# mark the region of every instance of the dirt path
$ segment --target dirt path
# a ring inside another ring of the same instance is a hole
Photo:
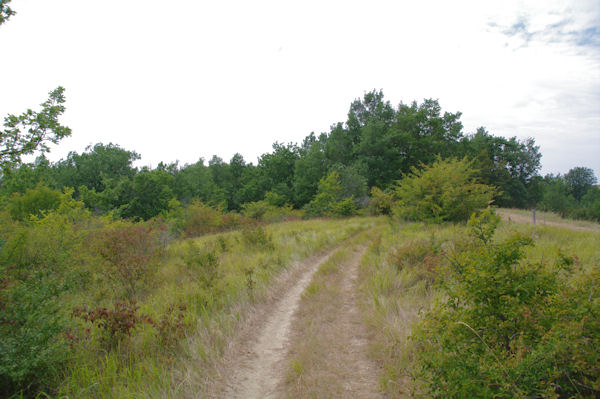
[[[538,217],[537,224],[541,226],[545,225],[566,228],[575,231],[600,232],[600,224],[598,227],[594,226],[585,226],[579,225],[565,221],[547,221],[542,218]],[[532,216],[528,215],[528,216],[515,212],[505,209],[500,209],[496,211],[502,218],[503,220],[515,222],[517,223],[532,224]]]
[[[298,306],[302,293],[310,282],[313,275],[335,250],[333,250],[322,256],[314,257],[298,266],[295,274],[289,276],[283,286],[282,292],[260,310],[247,330],[241,333],[239,339],[233,343],[231,349],[224,359],[224,367],[220,372],[222,380],[215,383],[210,396],[221,398],[277,398],[283,396],[281,383],[287,363],[285,361],[288,350],[288,339],[292,318]]]
[[[344,389],[347,397],[374,398],[382,397],[379,392],[378,381],[378,371],[376,367],[367,357],[368,345],[368,334],[358,304],[359,291],[358,286],[358,271],[360,260],[366,249],[366,247],[354,253],[352,261],[344,272],[344,278],[341,285],[341,291],[342,305],[340,309],[338,324],[335,328],[341,333],[338,339],[342,350],[338,359],[340,366],[344,368]]]
[[[303,298],[299,310],[294,319],[289,362],[286,384],[287,396],[293,398],[382,398],[378,382],[379,368],[368,359],[368,331],[363,322],[362,312],[359,307],[358,272],[359,262],[366,248],[347,248],[343,257],[335,256],[332,260],[333,264],[329,264],[317,274]]]

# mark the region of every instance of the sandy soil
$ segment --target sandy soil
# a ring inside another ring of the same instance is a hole
[[[215,380],[209,390],[209,397],[222,398],[277,398],[283,396],[282,380],[287,365],[285,361],[288,350],[288,337],[293,316],[298,306],[302,293],[310,282],[313,275],[335,250],[312,258],[301,263],[283,278],[273,298],[265,304],[256,309],[255,315],[249,321],[237,339],[232,343],[230,348],[224,357],[219,373],[220,377]]]
[[[577,225],[573,223],[566,221],[547,221],[542,219],[538,217],[536,224],[541,226],[545,225],[566,228],[575,231],[581,231],[600,232],[600,227],[590,226],[591,227]],[[496,211],[502,218],[504,220],[511,222],[530,224],[532,224],[532,219],[531,215],[527,216],[505,209],[500,209]]]

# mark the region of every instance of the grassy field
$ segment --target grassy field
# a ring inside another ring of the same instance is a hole
[[[369,397],[379,391],[388,397],[478,397],[483,396],[514,397],[530,391],[545,397],[562,397],[558,393],[572,388],[575,397],[591,397],[600,387],[595,346],[600,338],[599,306],[600,262],[600,234],[586,224],[526,224],[514,219],[499,222],[492,237],[494,219],[490,216],[471,225],[410,223],[387,217],[284,222],[264,226],[251,224],[239,230],[170,242],[162,240],[150,258],[141,239],[154,226],[87,219],[75,225],[68,217],[55,215],[26,227],[3,225],[3,229],[14,228],[4,253],[15,265],[10,271],[23,281],[46,282],[40,286],[19,285],[5,278],[1,287],[19,299],[1,298],[17,312],[27,311],[37,319],[23,321],[51,327],[54,319],[68,321],[61,353],[50,354],[61,361],[50,377],[57,388],[46,395],[73,398],[206,397],[223,355],[258,306],[268,312],[277,278],[312,256],[331,252],[303,293],[291,326],[284,392],[290,397]],[[44,279],[19,266],[19,262],[47,270]],[[563,386],[552,388],[539,386],[539,381],[559,381]],[[431,370],[424,354],[439,362],[438,370]],[[45,295],[47,281],[61,289]],[[491,301],[495,285],[507,290]],[[475,381],[489,391],[480,391],[464,382]],[[504,308],[490,312],[488,302]],[[526,215],[502,210],[501,215]],[[513,331],[508,337],[500,328]],[[471,373],[456,377],[461,370]],[[533,367],[541,363],[546,371]]]

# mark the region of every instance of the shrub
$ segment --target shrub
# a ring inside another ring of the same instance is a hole
[[[193,272],[191,276],[199,281],[204,288],[212,288],[215,284],[219,277],[219,259],[217,253],[214,251],[200,249],[196,244],[189,242],[183,257],[185,263],[189,270]]]
[[[17,220],[26,220],[32,215],[37,217],[41,217],[46,212],[57,209],[61,202],[61,192],[39,184],[35,189],[27,189],[25,193],[21,194],[13,194],[9,201],[8,206],[9,211],[12,217]]]
[[[492,241],[492,233],[497,220],[490,211],[470,220],[474,240],[470,249],[449,256],[449,271],[441,285],[444,295],[416,326],[413,338],[418,346],[416,378],[428,382],[422,386],[426,396],[438,398],[491,397],[500,398],[525,397],[593,397],[600,392],[600,371],[598,367],[597,346],[600,342],[600,298],[590,290],[599,280],[597,270],[593,276],[585,276],[592,282],[570,285],[565,278],[565,272],[575,265],[569,257],[561,256],[554,265],[527,262],[523,260],[525,248],[534,244],[531,238],[516,234],[501,242]]]
[[[472,167],[472,163],[465,158],[461,160],[451,159],[443,160],[439,158],[430,166],[423,166],[420,170],[413,167],[411,175],[405,176],[400,182],[394,193],[399,198],[393,212],[404,219],[439,222],[448,221],[466,221],[473,212],[490,204],[494,194],[494,189],[489,186],[477,183],[475,179],[476,171]]]
[[[369,210],[372,215],[390,215],[392,212],[393,202],[393,198],[391,194],[387,193],[375,186],[371,187],[371,197],[369,203]]]
[[[356,213],[356,206],[353,197],[344,197],[343,192],[343,188],[340,179],[340,174],[336,171],[332,171],[325,177],[320,180],[317,193],[313,200],[308,203],[305,207],[306,213],[310,216],[349,216]]]
[[[206,234],[235,229],[249,223],[241,215],[234,213],[224,213],[220,207],[213,207],[205,204],[196,198],[181,212],[176,223],[176,228],[183,233],[185,237],[197,237]]]
[[[242,230],[241,232],[244,243],[252,247],[273,248],[274,246],[272,235],[259,225],[260,226],[250,227]]]
[[[246,217],[256,220],[270,223],[283,221],[286,220],[300,219],[302,216],[302,211],[294,210],[291,205],[276,206],[271,204],[266,200],[262,201],[250,202],[242,205],[242,214]]]
[[[158,335],[161,346],[168,348],[173,347],[181,339],[185,337],[187,331],[191,326],[185,322],[185,316],[186,306],[182,304],[177,306],[170,304],[157,322],[147,317],[148,322],[157,330]]]
[[[0,396],[8,397],[18,392],[25,393],[52,387],[68,354],[68,347],[61,333],[66,329],[66,321],[60,316],[58,299],[59,293],[65,288],[54,281],[40,274],[26,282],[15,281],[9,276],[10,270],[4,270],[0,277]]]
[[[97,234],[97,251],[107,266],[106,274],[110,280],[120,283],[125,289],[126,297],[132,299],[136,294],[137,289],[144,284],[152,269],[152,265],[158,260],[160,236],[157,227],[151,224],[143,224],[139,223],[116,228],[110,230],[102,231]]]
[[[147,318],[135,314],[139,308],[134,300],[127,302],[114,302],[112,310],[105,307],[98,307],[94,309],[89,309],[86,307],[78,307],[73,310],[73,315],[99,328],[101,335],[101,341],[108,348],[113,348],[125,337],[131,335],[131,332],[137,327],[139,323],[147,320]]]

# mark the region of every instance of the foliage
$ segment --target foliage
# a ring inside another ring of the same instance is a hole
[[[12,1],[10,0],[0,0],[0,25],[1,25],[7,21],[11,16],[15,14],[15,13],[8,4]]]
[[[428,397],[496,397],[501,398],[524,397],[592,397],[600,391],[600,370],[597,366],[597,356],[589,355],[600,342],[598,333],[600,301],[597,294],[591,293],[586,288],[598,283],[598,272],[589,273],[581,272],[581,278],[589,278],[591,282],[572,286],[565,282],[565,274],[575,266],[575,259],[562,255],[554,265],[523,261],[526,247],[534,245],[531,238],[516,233],[501,242],[492,241],[492,234],[498,218],[488,211],[470,220],[474,240],[470,248],[454,253],[448,258],[450,266],[441,284],[443,295],[417,326],[413,337],[418,347],[416,353],[420,367],[417,371],[417,377],[429,382],[422,387]],[[569,344],[564,343],[568,335]],[[579,359],[574,363],[568,359]]]
[[[19,281],[12,278],[10,268],[1,267],[0,272],[0,395],[7,397],[18,392],[33,392],[44,389],[56,383],[57,372],[67,359],[68,349],[61,333],[66,329],[66,322],[60,314],[59,294],[64,288],[54,280],[40,273],[27,281]]]
[[[196,199],[184,209],[180,219],[176,221],[177,229],[181,231],[185,237],[195,237],[210,233],[235,229],[247,224],[246,220],[238,214],[232,213],[223,213],[222,208],[210,206]]]
[[[257,225],[259,226],[245,228],[241,231],[243,240],[248,246],[253,247],[259,247],[267,249],[274,249],[274,244],[272,236],[263,226]]]
[[[565,176],[558,175],[558,176],[549,175],[544,178],[541,185],[542,191],[542,199],[539,205],[542,210],[557,212],[561,217],[569,217],[579,219],[585,219],[595,221],[600,221],[600,187],[594,186],[596,178],[592,170],[588,168],[580,167],[572,168]]]
[[[476,182],[475,177],[476,172],[472,167],[472,163],[465,158],[461,160],[453,159],[443,160],[439,158],[430,166],[423,166],[421,170],[413,167],[412,174],[403,178],[396,189],[395,194],[398,200],[393,212],[398,216],[411,220],[421,220],[438,222],[445,221],[456,221],[467,220],[475,210],[485,207],[491,202],[494,192],[494,188]]]
[[[64,88],[60,86],[49,94],[48,100],[41,104],[42,110],[38,112],[30,109],[18,116],[10,115],[4,118],[4,130],[0,132],[0,168],[5,173],[15,166],[21,163],[21,159],[23,155],[31,154],[38,150],[45,152],[49,150],[48,143],[57,143],[65,137],[70,136],[71,129],[60,124],[58,118],[65,112],[64,101],[65,103]],[[1,11],[6,11],[3,3]],[[0,23],[5,20],[3,15]]]
[[[369,210],[372,215],[391,215],[394,202],[392,195],[382,190],[377,187],[372,187],[370,192],[371,196],[369,203]]]
[[[586,193],[590,189],[597,183],[597,180],[592,169],[583,167],[576,167],[569,170],[569,172],[563,177],[570,193],[577,201],[581,201],[582,198]]]
[[[160,246],[159,248],[158,230],[162,227],[150,224],[133,224],[98,232],[96,239],[96,249],[98,253],[105,262],[106,268],[106,277],[111,281],[125,288],[125,298],[133,299],[140,288],[146,285],[146,281],[153,270],[153,266],[158,261]]]
[[[10,213],[13,219],[22,221],[29,219],[30,216],[40,217],[45,213],[52,210],[56,210],[60,204],[62,195],[59,191],[51,189],[45,186],[40,185],[34,189],[28,189],[22,194],[15,193],[10,199],[7,206]]]
[[[298,210],[294,210],[291,205],[287,205],[279,206],[273,205],[264,199],[263,201],[252,202],[243,204],[241,212],[245,217],[256,220],[270,223],[288,220],[300,219],[302,216],[302,212]]]
[[[189,242],[183,257],[183,259],[189,271],[193,271],[193,275],[197,276],[196,278],[200,283],[203,288],[212,288],[216,283],[220,276],[219,265],[219,259],[218,254],[214,251],[208,250],[204,250],[200,248],[192,242]]]
[[[179,341],[185,337],[187,331],[191,328],[190,324],[185,321],[185,312],[187,309],[186,305],[182,304],[176,306],[172,304],[169,305],[161,316],[160,319],[156,321],[149,318],[147,320],[157,331],[160,343],[163,348],[171,348],[176,345]]]
[[[76,307],[73,311],[73,316],[77,317],[99,328],[101,332],[101,339],[108,349],[113,348],[126,336],[130,336],[132,331],[142,322],[146,319],[137,315],[137,311],[139,307],[135,301],[122,302],[118,301],[113,304],[113,309],[102,307],[98,307],[94,309],[89,309],[85,306],[81,307]]]
[[[314,199],[306,205],[305,209],[308,215],[313,216],[349,216],[355,214],[356,208],[352,196],[345,199],[339,173],[336,171],[332,171],[319,182],[318,192]]]

